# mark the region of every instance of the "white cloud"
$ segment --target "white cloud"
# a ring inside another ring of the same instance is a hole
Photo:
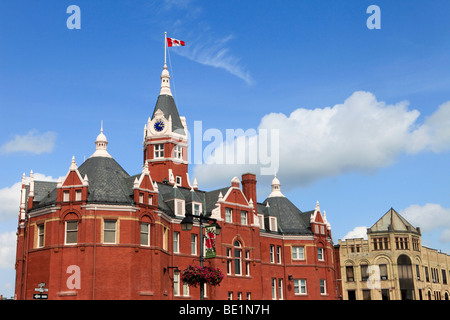
[[[49,153],[53,151],[56,139],[56,132],[46,132],[41,134],[36,131],[31,131],[24,135],[15,135],[12,140],[3,144],[0,148],[0,152],[7,154],[17,152],[27,152],[35,154]]]
[[[0,269],[13,269],[15,264],[16,246],[16,231],[11,231],[13,232],[8,232],[0,234]]]
[[[360,226],[356,227],[345,235],[342,240],[349,239],[363,238],[363,239],[367,240],[367,227],[363,226]]]
[[[407,153],[412,154],[425,151],[439,152],[450,149],[450,102],[444,103],[420,126],[417,121],[420,115],[419,111],[408,109],[408,102],[403,101],[396,104],[387,104],[382,101],[378,101],[372,93],[359,91],[354,93],[341,104],[330,107],[311,109],[298,108],[288,116],[281,113],[272,113],[262,117],[258,130],[279,130],[279,146],[272,146],[272,151],[279,151],[279,170],[277,175],[286,188],[306,185],[319,179],[356,171],[370,172],[393,164],[401,154]],[[198,181],[208,183],[219,176],[228,177],[248,171],[259,172],[258,166],[244,165],[227,166],[210,164],[203,164],[195,166],[193,176],[197,177]],[[220,145],[217,149],[222,150],[225,145]]]
[[[20,201],[21,191],[21,181],[16,183],[9,187],[5,187],[0,189],[0,204],[1,202],[0,211],[0,221],[3,220],[17,219],[19,212]],[[39,173],[34,173],[34,177],[35,181],[51,181],[56,182],[58,179]],[[28,177],[26,183],[28,183]]]
[[[403,210],[399,212],[406,220],[416,227],[420,227],[421,233],[436,232],[440,232],[440,242],[450,242],[450,208],[444,208],[439,204],[427,204],[423,206],[418,205],[414,204]]]

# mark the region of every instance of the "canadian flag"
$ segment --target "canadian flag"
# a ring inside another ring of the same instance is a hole
[[[167,45],[168,47],[177,46],[185,46],[185,42],[183,41],[171,38],[167,38]]]

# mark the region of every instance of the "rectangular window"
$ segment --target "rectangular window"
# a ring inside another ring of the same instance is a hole
[[[304,247],[292,247],[292,259],[295,260],[304,260]]]
[[[105,220],[104,223],[104,243],[116,243],[116,225],[117,221],[113,220]]]
[[[430,282],[429,277],[428,267],[426,266],[424,267],[425,273],[426,282]]]
[[[279,300],[283,300],[283,279],[278,279],[278,298]]]
[[[233,300],[233,292],[229,291],[227,297],[228,300]]]
[[[180,294],[180,273],[179,271],[175,271],[174,274],[173,284],[174,296],[179,296]]]
[[[70,200],[70,195],[69,191],[64,191],[63,194],[63,201],[65,202],[69,202]]]
[[[238,292],[237,295],[237,300],[242,300],[242,292]]]
[[[164,144],[155,144],[154,147],[154,158],[164,158]]]
[[[346,266],[346,274],[347,282],[353,282],[354,280],[354,271],[353,266]]]
[[[275,252],[274,254],[275,247],[274,245],[270,245],[270,262],[273,263],[275,262]]]
[[[420,273],[420,267],[417,263],[416,268],[416,276],[417,280],[421,280]]]
[[[197,235],[195,234],[191,234],[191,255],[197,255]]]
[[[443,284],[447,284],[447,279],[446,270],[444,269],[441,270],[442,274],[442,278]]]
[[[388,276],[387,265],[385,264],[381,264],[379,265],[380,271],[380,276],[381,280],[388,280]]]
[[[66,221],[66,239],[65,243],[68,244],[75,244],[77,243],[78,235],[78,222],[76,221]]]
[[[247,212],[245,211],[241,211],[241,224],[243,225],[247,225]]]
[[[272,278],[271,283],[272,281],[272,300],[276,300],[277,290],[277,280],[276,278]]]
[[[277,246],[277,263],[280,264],[281,264],[281,246]]]
[[[241,270],[241,259],[242,251],[238,249],[235,249],[235,275],[242,275]]]
[[[144,201],[144,194],[143,193],[139,193],[139,203],[143,203]]]
[[[363,300],[371,300],[371,297],[370,290],[363,289],[362,291],[363,295]]]
[[[324,248],[318,248],[318,259],[319,261],[323,261],[324,260],[323,249]]]
[[[369,274],[368,265],[362,265],[360,266],[361,270],[361,280],[364,281],[368,280],[369,276]]]
[[[260,214],[258,214],[258,218],[259,224],[260,229],[265,229],[264,219],[264,215]]]
[[[320,292],[322,295],[326,294],[326,280],[322,279],[320,279]]]
[[[75,193],[75,201],[81,201],[81,198],[82,194],[81,190],[76,190]]]
[[[178,232],[174,232],[173,235],[173,252],[175,253],[179,253],[179,239],[180,233]]]
[[[163,227],[163,248],[164,250],[168,250],[168,229],[167,227]]]
[[[307,294],[306,281],[306,279],[295,279],[294,282],[294,293],[297,294]]]
[[[228,222],[232,222],[232,209],[228,208],[225,208],[225,221]]]
[[[200,204],[196,203],[193,204],[193,209],[194,215],[200,215],[201,208]]]
[[[153,205],[153,197],[154,196],[150,195],[148,197],[148,205]]]
[[[150,245],[150,227],[149,223],[141,223],[140,234],[140,241],[141,245],[148,246]]]
[[[175,145],[174,148],[174,156],[177,160],[178,159],[182,160],[182,147],[179,145]]]
[[[176,176],[176,185],[178,186],[182,186],[182,177],[180,176]]]
[[[184,200],[175,199],[175,215],[180,216],[184,216],[185,214],[185,205]]]
[[[269,217],[269,227],[270,231],[274,231],[275,233],[277,230],[277,221],[276,217]]]
[[[38,248],[40,248],[44,247],[44,239],[45,225],[43,224],[41,224],[37,226],[38,228]]]
[[[232,273],[231,269],[232,265],[232,250],[229,248],[227,248],[227,274],[231,274]]]
[[[183,283],[183,296],[188,297],[190,294],[189,290],[189,286],[188,283]]]
[[[246,298],[247,300],[251,300],[251,293],[249,292],[246,293]]]

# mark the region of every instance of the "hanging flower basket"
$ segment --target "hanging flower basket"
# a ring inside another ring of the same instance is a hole
[[[181,280],[191,286],[195,287],[200,284],[205,283],[210,285],[215,286],[219,285],[222,280],[224,276],[219,268],[204,267],[202,268],[197,266],[189,265],[186,269],[182,271]]]

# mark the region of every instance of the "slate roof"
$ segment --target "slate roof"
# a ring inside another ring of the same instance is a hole
[[[285,234],[312,234],[310,227],[310,216],[313,211],[303,212],[296,207],[288,198],[280,196],[278,197],[269,197],[263,202],[261,206],[258,206],[258,213],[260,209],[265,216],[272,216],[277,218],[278,231]],[[268,231],[268,223],[265,223],[267,231]],[[267,207],[267,202],[270,206]]]
[[[157,110],[160,109],[163,113],[165,118],[168,119],[170,115],[172,119],[172,131],[181,134],[185,135],[184,127],[183,126],[174,100],[172,96],[163,94],[158,96],[157,102],[153,113],[152,118],[153,119]]]
[[[82,177],[86,175],[88,176],[89,186],[88,202],[95,203],[128,204],[132,204],[133,200],[130,196],[132,193],[132,183],[130,191],[130,176],[113,158],[101,157],[91,157],[86,160],[78,169]]]

